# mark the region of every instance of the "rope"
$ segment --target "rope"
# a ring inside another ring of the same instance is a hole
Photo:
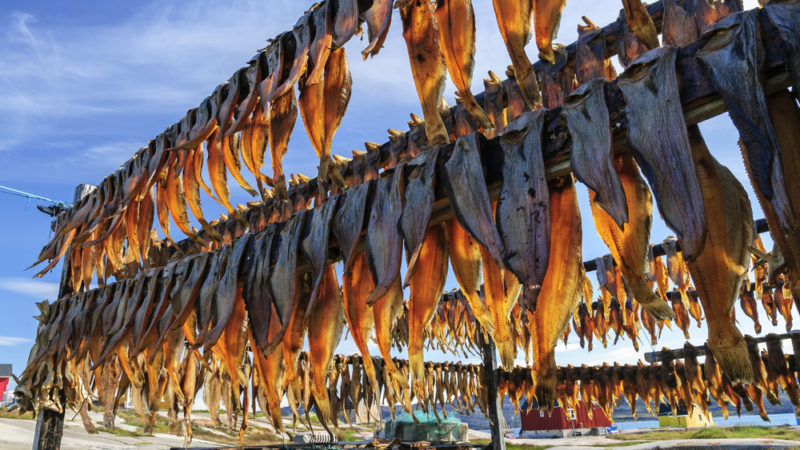
[[[0,193],[4,193],[21,197],[25,198],[29,200],[33,199],[45,201],[56,205],[61,207],[66,208],[70,206],[70,204],[60,201],[51,199],[41,196],[29,193],[15,189],[0,185]]]

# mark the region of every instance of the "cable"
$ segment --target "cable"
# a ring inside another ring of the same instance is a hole
[[[51,199],[41,196],[29,193],[15,189],[0,185],[0,192],[25,198],[29,199],[35,199],[45,201],[56,205],[61,207],[66,208],[70,206],[70,204],[60,201]]]

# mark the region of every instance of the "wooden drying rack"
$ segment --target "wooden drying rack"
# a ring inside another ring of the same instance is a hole
[[[680,93],[686,125],[694,125],[725,112],[727,107],[714,89],[694,55],[706,42],[702,39],[679,50],[675,68],[682,82]],[[542,142],[548,180],[555,181],[570,174],[569,152],[570,146],[566,122],[561,118],[560,107],[545,112]],[[764,56],[765,78],[765,91],[767,95],[789,87],[790,83],[777,31],[763,13],[759,17]],[[497,367],[494,342],[490,339],[483,344],[484,366],[484,383],[489,388],[490,402],[489,415],[492,422],[492,449],[504,449],[503,431],[497,419],[502,415],[497,394]],[[63,429],[64,413],[41,409],[38,417],[33,449],[59,448]],[[626,134],[624,104],[621,94],[614,81],[607,84],[606,97],[611,123],[616,125],[612,135],[614,152],[625,152]],[[491,199],[497,199],[502,183],[501,151],[498,137],[484,143],[485,175]],[[343,176],[351,174],[356,164],[365,164],[377,169],[386,168],[390,163],[409,159],[405,148],[397,153],[389,141],[369,152],[359,161],[352,161],[342,168]],[[437,188],[430,224],[434,225],[454,217],[453,211],[442,188]],[[616,55],[616,38],[624,17],[599,30],[605,43],[605,58]],[[295,186],[289,193],[309,198],[317,192],[316,179]],[[59,299],[71,294],[68,284],[69,259],[64,260],[59,293]],[[663,4],[659,1],[647,7],[660,33],[663,16]],[[194,243],[185,238],[174,251],[191,255]],[[566,47],[568,64],[574,64],[577,42]],[[88,185],[81,185],[76,189],[75,204],[90,191]],[[306,259],[302,254],[297,264],[300,271],[311,269]],[[452,153],[453,143],[440,148],[444,161]],[[246,218],[269,205],[257,204],[245,212]],[[332,247],[329,262],[336,262],[342,258]],[[587,270],[593,270],[594,261],[584,263]],[[538,72],[545,67],[540,61],[534,65]],[[758,232],[764,232],[764,223],[757,223]],[[476,95],[480,103],[483,99],[484,93]],[[452,117],[453,108],[449,114],[445,113],[444,118]],[[437,176],[441,175],[442,166],[437,168]],[[664,252],[657,245],[656,252]],[[515,82],[507,79],[504,83]]]

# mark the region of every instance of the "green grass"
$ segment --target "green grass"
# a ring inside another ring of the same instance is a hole
[[[711,427],[693,430],[680,431],[672,430],[645,432],[647,433],[630,433],[609,435],[609,438],[617,440],[658,441],[680,439],[714,439],[747,438],[764,438],[800,441],[800,431],[790,429],[785,426],[764,427],[754,426],[738,426],[734,427]]]
[[[19,419],[33,419],[33,413],[29,411],[23,414],[19,414],[19,408],[12,411],[8,411],[7,407],[2,407],[0,410],[0,418]]]
[[[510,450],[520,450],[524,449],[531,450],[546,449],[550,447],[546,446],[538,446],[532,445],[516,444],[506,443],[506,448]]]
[[[108,433],[113,434],[118,436],[133,437],[137,437],[141,436],[141,433],[137,432],[130,431],[119,428],[112,429],[108,429],[102,426],[98,426],[95,428],[99,431]]]
[[[510,450],[530,450],[547,449],[551,446],[542,446],[523,444],[518,444],[512,443],[506,440],[506,448]],[[469,441],[470,444],[474,444],[487,445],[491,443],[491,440],[481,439],[474,439]]]
[[[361,441],[365,439],[361,435],[361,433],[357,430],[353,430],[340,428],[342,431],[342,436],[341,441],[350,442],[357,441]]]
[[[637,445],[643,443],[642,441],[635,441],[631,440],[633,441],[628,441],[616,442],[609,444],[599,444],[593,445],[596,447],[614,447],[612,448],[631,446]]]
[[[124,421],[122,422],[128,425],[137,427],[137,431],[139,436],[143,435],[145,420],[140,417],[134,410],[119,410],[116,416]],[[170,433],[170,421],[164,417],[156,414],[154,432],[166,433]]]

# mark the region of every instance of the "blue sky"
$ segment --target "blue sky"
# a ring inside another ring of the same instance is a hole
[[[124,1],[69,2],[56,0],[3,1],[0,10],[0,142],[0,184],[60,200],[71,200],[73,188],[80,183],[96,184],[160,132],[179,119],[250,58],[270,38],[290,28],[312,1],[238,0],[231,2],[197,1]],[[31,280],[32,271],[25,271],[49,237],[49,218],[34,209],[37,202],[0,194],[0,206],[4,219],[0,224],[0,304],[4,321],[0,327],[0,362],[12,362],[16,373],[22,371],[35,331],[35,301],[55,298],[60,266],[40,280]],[[346,46],[354,82],[351,104],[334,142],[334,152],[348,157],[353,149],[361,150],[365,141],[386,142],[388,128],[406,129],[409,112],[421,115],[402,37],[397,11],[384,49],[373,59],[363,62],[359,52],[366,45],[356,37]],[[509,62],[488,0],[475,2],[478,37],[474,92],[482,91],[481,80],[489,69],[502,75]],[[726,115],[704,123],[702,129],[712,153],[741,179],[751,194],[755,219],[763,216],[748,183],[736,141],[738,137]],[[576,26],[582,14],[601,26],[616,19],[621,3],[571,0],[565,10],[558,42],[569,43],[577,39]],[[557,357],[560,364],[601,363],[605,361],[635,362],[639,357],[628,341],[589,353],[577,348],[574,336],[565,352],[563,345]],[[284,163],[286,171],[316,175],[316,158],[299,119]],[[584,259],[608,253],[593,229],[585,188],[579,185],[584,227]],[[659,345],[680,346],[684,342],[681,333],[665,331]],[[656,216],[651,241],[659,241],[671,234]],[[706,331],[692,327],[692,343],[699,344],[706,340]],[[742,332],[754,334],[750,320],[738,312]],[[206,197],[204,203],[212,218],[221,211]],[[250,200],[240,188],[231,187],[239,202]],[[340,352],[355,353],[352,342],[342,341]],[[769,326],[761,310],[764,333],[783,330]],[[432,361],[451,358],[438,352],[427,353]],[[447,85],[446,100],[454,105],[452,84]],[[756,0],[746,0],[745,6],[752,9]],[[455,287],[455,280],[449,279],[447,288]],[[642,352],[650,347],[642,343]]]

